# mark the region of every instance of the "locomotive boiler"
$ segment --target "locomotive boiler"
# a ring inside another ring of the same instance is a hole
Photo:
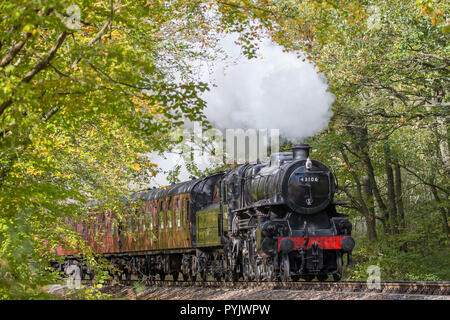
[[[196,280],[198,276],[204,281],[210,276],[217,280],[236,281],[240,279],[248,281],[298,280],[302,278],[309,281],[315,278],[325,282],[331,275],[334,281],[339,281],[342,275],[343,255],[347,255],[347,263],[351,264],[351,253],[355,244],[351,234],[352,226],[347,216],[338,213],[333,199],[337,184],[336,175],[324,164],[309,157],[310,145],[293,145],[292,152],[273,153],[267,163],[245,163],[227,171],[169,186],[165,189],[149,189],[135,194],[134,198],[142,203],[141,209],[129,215],[126,221],[116,222],[114,212],[93,213],[97,221],[90,226],[69,222],[91,245],[130,280],[131,274],[141,277],[164,279],[169,273],[175,281],[181,273],[184,280]],[[66,256],[69,264],[75,259],[75,255],[60,248],[59,253]]]

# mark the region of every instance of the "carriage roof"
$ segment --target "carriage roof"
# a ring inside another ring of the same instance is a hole
[[[133,200],[137,200],[139,199],[145,201],[158,199],[159,198],[186,193],[190,193],[196,185],[204,179],[195,179],[193,180],[187,181],[171,185],[166,188],[161,188],[149,189],[136,193],[132,195]]]

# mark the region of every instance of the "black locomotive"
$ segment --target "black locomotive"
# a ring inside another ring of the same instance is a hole
[[[325,281],[331,274],[336,282],[341,279],[342,273],[342,257],[345,252],[348,258],[348,263],[351,263],[351,253],[355,244],[351,234],[352,226],[346,215],[337,213],[333,198],[336,187],[335,177],[327,166],[316,160],[309,159],[310,145],[293,145],[293,152],[284,152],[273,154],[269,163],[241,165],[226,173],[222,179],[227,189],[225,202],[228,206],[229,222],[227,235],[232,243],[232,261],[235,266],[234,274],[242,274],[245,279],[274,279],[278,277],[285,281],[290,278],[296,281],[301,277],[309,281],[317,275],[318,281]]]
[[[128,214],[127,219],[118,223],[114,212],[96,212],[92,214],[95,221],[88,225],[84,222],[68,221],[93,247],[94,251],[102,255],[130,280],[132,274],[143,277],[164,279],[169,273],[176,281],[181,272],[184,280],[196,280],[199,274],[204,281],[210,275],[217,280],[237,281],[241,278],[248,281],[298,280],[302,278],[309,281],[316,277],[320,281],[324,281],[331,275],[336,282],[342,277],[343,255],[347,254],[349,265],[355,243],[351,235],[352,226],[347,216],[337,213],[333,198],[337,184],[335,176],[326,165],[316,160],[309,159],[310,145],[302,144],[293,146],[293,152],[284,152],[272,154],[268,163],[242,164],[228,171],[158,189],[150,189],[134,194],[134,199],[143,204],[140,209]],[[75,258],[74,253],[59,248],[58,253],[67,257],[66,264],[71,264]]]

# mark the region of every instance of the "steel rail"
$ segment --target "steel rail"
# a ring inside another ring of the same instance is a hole
[[[247,281],[229,282],[207,281],[196,281],[150,280],[123,280],[116,284],[124,285],[131,284],[140,283],[146,286],[167,287],[184,287],[217,288],[242,289],[255,288],[277,290],[308,290],[319,291],[342,292],[370,292],[385,293],[408,294],[435,295],[446,295],[450,296],[450,281],[440,281],[436,282],[422,281],[381,281],[378,285],[374,284],[369,284],[365,281],[316,282],[267,282]],[[115,283],[109,280],[104,283],[106,285],[112,285]],[[92,283],[92,280],[83,280],[84,283]]]

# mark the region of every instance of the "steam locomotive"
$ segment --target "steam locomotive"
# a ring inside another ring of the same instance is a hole
[[[351,235],[352,225],[347,216],[337,212],[333,198],[337,184],[336,177],[325,164],[309,158],[310,146],[306,144],[292,146],[292,152],[283,152],[272,154],[268,163],[241,164],[228,171],[213,174],[206,177],[172,185],[166,188],[144,190],[133,195],[134,200],[142,204],[138,210],[128,213],[125,221],[118,222],[117,214],[113,212],[92,212],[91,223],[66,220],[90,244],[94,251],[106,258],[115,268],[114,277],[124,277],[129,280],[133,274],[137,278],[163,279],[169,274],[176,281],[181,273],[183,280],[197,280],[199,276],[204,281],[211,277],[218,281],[237,281],[241,279],[248,281],[297,281],[302,278],[309,282],[315,278],[325,282],[331,275],[335,282],[342,278],[343,256],[347,255],[347,263],[351,264],[351,254],[355,244]],[[66,256],[66,266],[78,261],[80,256],[58,247],[58,254]],[[83,264],[84,275],[91,271]]]

